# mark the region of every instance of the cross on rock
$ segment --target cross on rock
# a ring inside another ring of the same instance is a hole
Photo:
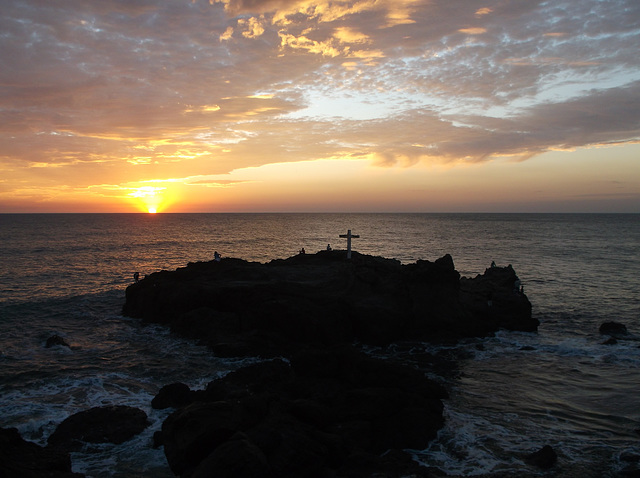
[[[348,234],[342,234],[338,236],[342,238],[347,238],[347,259],[351,259],[351,251],[352,253],[351,246],[351,239],[354,238],[358,238],[361,236],[352,234],[350,228],[347,233]]]

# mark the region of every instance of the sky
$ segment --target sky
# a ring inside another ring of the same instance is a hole
[[[0,212],[640,212],[640,2],[636,0],[381,0],[0,0]]]

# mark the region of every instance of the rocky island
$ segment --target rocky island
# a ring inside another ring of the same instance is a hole
[[[153,273],[127,287],[123,315],[169,326],[174,333],[197,340],[222,357],[261,357],[263,361],[237,370],[209,384],[205,390],[193,390],[181,383],[166,384],[152,401],[152,408],[174,408],[155,437],[155,446],[162,446],[172,472],[184,478],[339,477],[442,477],[443,473],[418,465],[408,450],[425,449],[444,423],[442,400],[448,391],[413,367],[374,357],[363,352],[363,345],[382,346],[403,341],[452,342],[464,337],[489,335],[501,328],[534,332],[538,325],[513,267],[491,267],[474,278],[461,278],[449,254],[433,262],[420,260],[406,266],[396,260],[353,253],[349,260],[345,251],[323,251],[270,261],[266,264],[229,258],[189,264],[181,269]],[[125,406],[105,406],[79,412],[60,424],[45,448],[23,441],[15,429],[0,429],[2,448],[0,474],[8,476],[83,476],[72,472],[69,454],[84,443],[121,443],[147,427],[145,412]]]
[[[421,260],[404,266],[397,260],[354,253],[352,259],[346,260],[344,251],[333,250],[309,254],[300,254],[284,260],[278,259],[265,264],[229,258],[218,261],[191,263],[174,271],[156,272],[127,288],[123,314],[170,326],[178,334],[196,339],[209,346],[219,356],[257,355],[266,356],[285,355],[301,347],[318,346],[322,347],[355,342],[378,345],[403,340],[453,340],[467,336],[483,336],[502,328],[532,332],[537,329],[538,321],[531,316],[531,304],[518,287],[519,279],[511,266],[488,268],[484,274],[471,279],[460,277],[449,254],[433,262]]]
[[[217,261],[192,263],[173,272],[159,271],[128,287],[122,314],[168,325],[175,333],[198,340],[219,356],[258,356],[271,359],[239,370],[209,384],[206,390],[193,391],[183,384],[169,384],[154,398],[154,408],[175,407],[155,441],[162,446],[172,471],[179,476],[196,477],[403,476],[433,476],[429,470],[418,465],[404,449],[424,449],[444,424],[442,400],[448,393],[418,370],[363,354],[354,344],[383,345],[400,341],[454,341],[462,337],[489,335],[500,328],[535,331],[539,322],[531,316],[531,303],[518,287],[520,281],[512,267],[492,267],[474,278],[461,278],[450,256],[403,265],[397,260],[354,253],[347,261],[345,251],[322,251],[315,254],[302,254],[264,264],[229,258]]]

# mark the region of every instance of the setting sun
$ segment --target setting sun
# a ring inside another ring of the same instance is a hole
[[[167,196],[165,187],[147,186],[141,186],[133,189],[128,195],[130,197],[135,199],[136,207],[138,209],[153,214],[165,208],[167,204]]]

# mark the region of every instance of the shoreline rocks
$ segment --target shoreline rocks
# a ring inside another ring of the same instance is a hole
[[[121,444],[140,433],[149,425],[146,413],[138,408],[121,405],[96,407],[73,414],[60,423],[48,439],[46,448],[23,439],[16,428],[0,428],[0,477],[5,478],[83,478],[85,474],[72,472],[70,453],[80,451],[85,445],[105,443]]]
[[[44,476],[54,478],[80,478],[86,475],[72,472],[70,453],[48,447],[43,447],[23,439],[16,428],[0,428],[0,475],[4,478],[40,478]]]
[[[519,280],[512,267],[492,267],[474,278],[461,278],[450,256],[404,265],[396,260],[353,253],[351,261],[345,259],[345,251],[323,251],[259,264],[238,259],[193,263],[171,272],[161,270],[127,287],[123,315],[169,326],[174,333],[206,343],[217,356],[262,356],[266,361],[240,369],[210,383],[205,390],[193,391],[180,382],[164,386],[152,402],[153,409],[174,408],[154,437],[154,446],[163,446],[171,471],[186,478],[223,477],[375,476],[386,477],[409,476],[424,477],[443,476],[438,472],[419,465],[406,450],[426,448],[444,424],[443,406],[446,390],[417,369],[366,355],[353,344],[382,346],[405,341],[453,341],[465,337],[489,335],[501,328],[534,332],[539,322],[531,317],[531,304],[518,286]],[[44,448],[23,440],[15,429],[0,430],[3,453],[0,474],[8,476],[84,476],[71,472],[69,452],[78,450],[88,443],[123,443],[148,426],[146,413],[127,406],[96,407],[73,415],[60,424]],[[62,338],[54,335],[45,346],[69,346]]]
[[[48,445],[68,451],[77,451],[86,443],[108,443],[119,444],[124,442],[143,431],[148,425],[147,416],[145,412],[137,408],[121,405],[96,407],[73,414],[60,423],[56,429],[48,438]]]
[[[512,267],[492,267],[474,278],[460,278],[449,254],[437,260],[402,265],[399,261],[355,253],[346,261],[344,251],[321,251],[262,264],[235,259],[193,263],[172,272],[160,271],[127,287],[123,315],[169,326],[174,333],[198,340],[219,356],[259,356],[272,359],[238,370],[210,383],[206,390],[192,392],[184,383],[165,386],[153,401],[154,408],[176,407],[154,438],[156,446],[162,446],[173,473],[186,477],[213,476],[225,477],[362,476],[432,476],[429,470],[417,464],[404,449],[424,449],[444,424],[442,400],[448,392],[416,369],[371,357],[355,349],[353,343],[382,346],[401,341],[454,341],[463,337],[488,335],[503,327],[514,330],[535,331],[539,322],[531,317],[531,303],[518,287],[519,281]]]
[[[425,260],[403,266],[399,261],[354,253],[351,260],[345,260],[344,251],[321,251],[272,261],[265,264],[229,258],[218,261],[191,263],[172,272],[159,271],[127,287],[123,315],[167,325],[177,334],[195,339],[208,346],[219,356],[259,355],[272,357],[289,354],[301,346],[330,346],[357,341],[364,344],[383,345],[404,340],[443,341],[472,336],[486,336],[501,328],[535,332],[539,322],[531,316],[531,305],[527,297],[517,289],[518,278],[512,267],[492,267],[474,278],[460,278],[449,255],[432,262]]]
[[[361,462],[374,467],[391,467],[381,456],[391,449],[396,457],[405,449],[424,449],[444,424],[442,399],[447,396],[446,390],[416,370],[370,357],[347,346],[326,350],[314,349],[295,354],[288,363],[279,359],[263,362],[240,369],[210,383],[205,391],[192,392],[192,402],[176,410],[165,420],[159,440],[164,446],[165,454],[173,473],[183,477],[213,476],[230,477],[247,476],[366,476],[355,464]],[[390,476],[401,476],[417,467],[407,454],[407,460],[398,460]]]

